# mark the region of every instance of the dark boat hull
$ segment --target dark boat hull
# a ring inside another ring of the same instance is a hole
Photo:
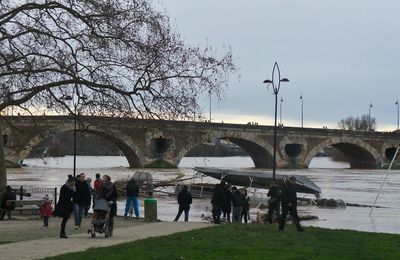
[[[206,167],[195,167],[194,170],[203,174],[220,180],[224,180],[230,184],[233,185],[267,189],[274,178],[271,172],[256,171],[244,170],[234,170],[218,168]],[[317,195],[321,193],[321,189],[313,182],[305,176],[296,175],[296,188],[297,192],[304,193],[313,194]],[[275,174],[275,182],[282,185],[288,176],[284,175]]]

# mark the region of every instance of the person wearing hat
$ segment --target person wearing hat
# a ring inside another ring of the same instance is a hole
[[[291,176],[287,179],[286,179],[282,188],[282,212],[279,225],[279,230],[283,231],[285,225],[286,219],[288,212],[292,216],[294,224],[295,224],[297,231],[304,231],[304,230],[300,225],[300,223],[297,211],[297,201],[296,182],[296,178],[293,176]]]
[[[67,222],[70,217],[70,216],[74,209],[73,206],[72,198],[76,191],[75,184],[75,179],[73,176],[69,175],[67,180],[65,184],[61,186],[59,199],[55,208],[55,216],[61,217],[62,219],[61,225],[60,238],[68,238],[65,233],[65,229]]]
[[[46,194],[43,198],[42,204],[40,208],[40,214],[43,219],[43,227],[47,228],[48,226],[48,222],[49,218],[53,213],[53,212],[51,204],[51,200],[49,200],[49,196]]]

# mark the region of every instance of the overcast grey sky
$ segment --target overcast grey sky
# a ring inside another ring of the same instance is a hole
[[[301,106],[300,93],[304,98],[304,127],[336,127],[339,120],[350,115],[354,116],[368,114],[370,101],[372,103],[371,116],[376,118],[379,130],[393,130],[397,128],[397,114],[396,99],[400,98],[400,14],[400,1],[390,0],[373,1],[369,0],[229,0],[163,0],[162,7],[166,9],[182,38],[189,44],[202,47],[208,44],[223,51],[224,46],[230,46],[241,78],[233,77],[223,102],[212,99],[212,121],[243,122],[255,121],[261,124],[273,124],[274,106],[274,97],[261,82],[270,77],[275,60],[279,64],[282,76],[289,78],[290,82],[282,84],[279,97],[284,99],[282,106],[283,124],[289,126],[301,126]],[[204,105],[203,112],[208,115],[208,102],[205,97],[201,101]]]

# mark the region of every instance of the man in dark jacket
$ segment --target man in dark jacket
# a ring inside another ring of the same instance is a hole
[[[221,212],[224,202],[225,198],[224,191],[225,184],[226,185],[224,181],[220,181],[222,182],[220,184],[216,184],[215,187],[211,202],[212,204],[212,210],[213,220],[215,224],[220,224],[220,218]]]
[[[81,173],[78,177],[78,179],[75,184],[76,190],[76,191],[73,196],[74,215],[75,219],[75,229],[77,229],[81,227],[81,222],[83,215],[84,210],[91,202],[91,196],[90,189],[86,181],[86,177],[84,173]]]
[[[14,191],[12,190],[11,186],[7,185],[5,188],[6,191],[3,194],[1,202],[1,209],[0,220],[3,220],[6,213],[7,213],[8,220],[9,219],[11,219],[11,211],[14,210],[15,206],[15,204],[11,203],[12,204],[7,204],[7,200],[16,200],[16,195]]]
[[[127,184],[125,188],[126,190],[126,201],[124,218],[127,219],[127,217],[130,207],[130,206],[133,201],[133,206],[135,214],[137,221],[139,218],[139,202],[138,198],[139,192],[139,188],[134,178],[131,178]]]
[[[287,215],[289,212],[293,219],[293,221],[297,229],[297,231],[304,231],[304,230],[300,225],[299,219],[297,211],[297,202],[296,183],[296,179],[294,176],[290,176],[285,182],[282,188],[282,212],[279,225],[279,230],[284,230],[285,223]]]
[[[243,202],[242,196],[241,192],[236,188],[238,187],[232,187],[232,223],[241,223],[241,219]]]
[[[184,185],[182,191],[179,192],[178,197],[178,201],[179,207],[178,212],[174,221],[178,221],[183,211],[185,212],[185,222],[189,222],[188,221],[190,206],[191,202],[192,204],[192,198],[191,194],[188,190],[188,186]]]

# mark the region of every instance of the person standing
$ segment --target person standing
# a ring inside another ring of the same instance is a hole
[[[8,204],[7,201],[8,200],[16,200],[16,193],[12,190],[11,186],[7,185],[5,188],[5,191],[2,196],[1,205],[1,210],[0,220],[3,220],[7,212],[7,217],[10,221],[11,217],[11,211],[15,209],[15,204],[13,203]]]
[[[89,176],[86,180],[86,182],[89,187],[90,194],[91,198],[94,193],[94,189],[91,184],[92,180]],[[85,216],[83,217],[88,217],[88,212],[90,208],[90,206],[91,200],[90,200],[88,205],[85,206],[83,215]]]
[[[230,218],[230,214],[232,210],[232,205],[231,207],[232,199],[231,186],[228,184],[226,184],[224,190],[224,202],[222,207],[223,217],[227,222],[231,222]]]
[[[40,214],[43,219],[43,227],[46,227],[47,229],[48,225],[49,219],[53,212],[51,204],[51,200],[50,202],[49,197],[47,194],[43,197],[43,201],[42,204],[40,208]]]
[[[211,200],[212,206],[212,211],[213,221],[215,224],[219,224],[221,223],[220,220],[221,212],[225,198],[224,190],[225,188],[225,181],[221,181],[220,184],[216,184],[215,187],[213,195]]]
[[[96,193],[100,186],[102,182],[102,181],[101,177],[99,173],[96,173],[95,176],[96,180],[95,178],[93,189],[94,187],[94,192],[96,195]]]
[[[138,200],[139,192],[139,187],[137,183],[134,178],[131,178],[127,184],[125,188],[126,190],[126,201],[124,218],[127,219],[127,217],[130,207],[131,203],[133,203],[133,206],[135,214],[136,220],[140,219],[139,218],[139,198]]]
[[[176,216],[174,221],[178,221],[183,211],[185,212],[185,222],[188,222],[189,215],[190,205],[192,202],[192,196],[190,192],[188,190],[188,186],[186,185],[184,185],[182,191],[179,192],[178,197],[178,201],[179,207],[178,212]]]
[[[273,222],[273,215],[274,211],[278,220],[280,219],[280,206],[281,196],[281,192],[280,188],[278,184],[272,181],[269,186],[269,190],[267,194],[268,197],[270,197],[268,201],[268,220],[271,225]]]
[[[242,196],[241,192],[236,188],[238,187],[232,187],[232,223],[241,223],[241,219],[243,202]]]
[[[116,200],[118,199],[118,194],[115,186],[111,181],[111,177],[107,175],[103,175],[103,181],[100,186],[96,195],[96,201],[100,199],[104,199],[107,200],[108,204],[110,205],[109,220],[109,237],[113,237],[114,219],[115,214],[116,216],[117,210],[117,204]]]
[[[85,207],[86,208],[89,204],[90,206],[91,197],[90,190],[88,185],[86,181],[85,173],[81,173],[78,177],[78,178],[75,184],[76,188],[76,192],[74,193],[73,200],[75,226],[75,230],[81,228],[81,223]]]
[[[72,200],[73,196],[74,195],[76,190],[75,185],[75,178],[70,175],[69,174],[67,182],[61,186],[59,199],[55,207],[55,216],[61,217],[62,219],[61,225],[60,238],[68,238],[65,233],[65,229],[67,222],[70,217],[70,216],[74,209]]]
[[[242,208],[241,219],[241,223],[243,220],[246,224],[248,223],[249,215],[250,204],[249,203],[249,198],[247,194],[247,189],[241,189],[242,201]]]
[[[283,231],[285,225],[286,219],[288,212],[292,216],[294,224],[295,224],[297,231],[304,231],[304,230],[300,225],[300,223],[297,211],[297,202],[296,183],[296,179],[294,176],[290,176],[287,180],[286,179],[282,188],[282,212],[279,225],[279,230]]]

